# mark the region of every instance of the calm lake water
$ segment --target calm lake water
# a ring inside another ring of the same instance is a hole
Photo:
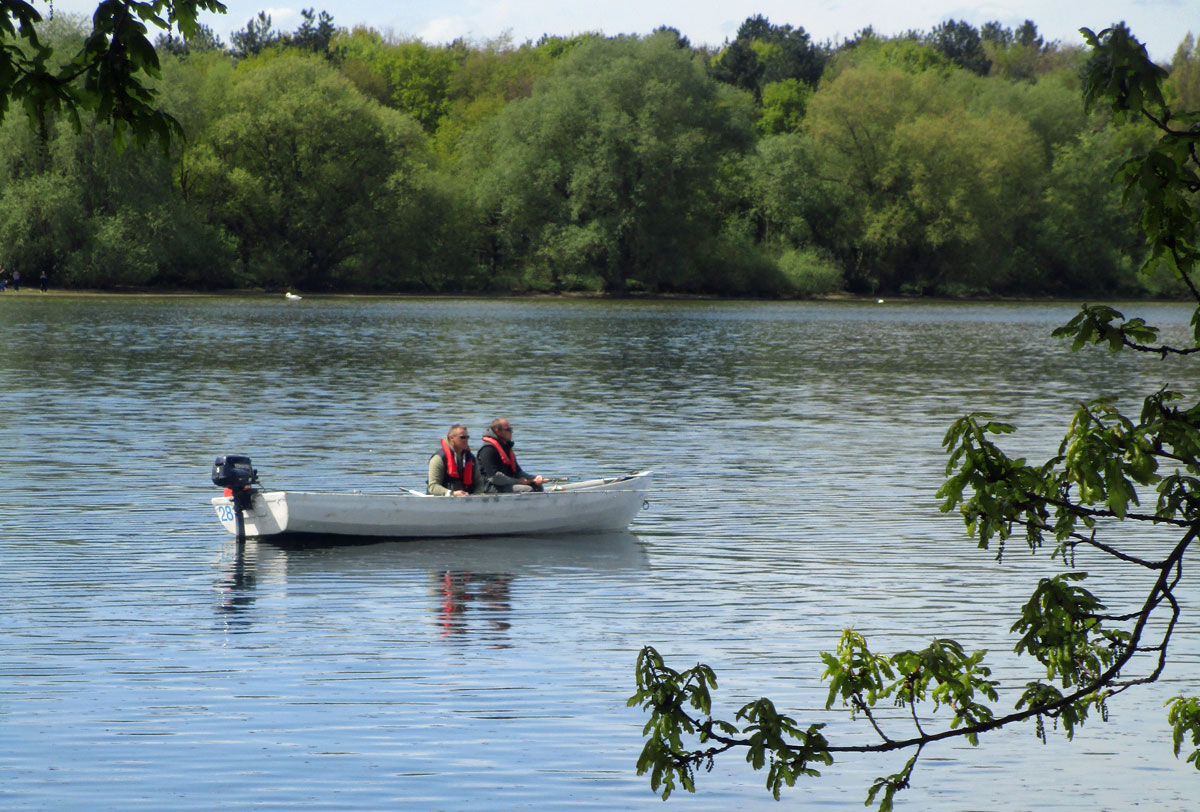
[[[1074,314],[1075,304],[769,303],[432,300],[45,296],[0,294],[0,411],[4,416],[0,570],[0,808],[25,810],[404,809],[860,809],[872,778],[900,770],[904,756],[846,758],[772,802],[759,775],[732,754],[665,806],[635,772],[644,716],[627,707],[638,649],[651,643],[678,669],[704,660],[718,671],[722,713],[764,694],[802,721],[827,721],[831,734],[869,743],[869,730],[825,709],[819,655],[853,625],[881,652],[922,645],[937,634],[988,650],[1008,701],[1038,670],[1014,659],[1007,631],[1036,578],[1054,565],[1012,546],[1003,566],[965,537],[960,519],[938,513],[935,493],[943,474],[942,436],[953,418],[971,410],[991,410],[1021,426],[1006,447],[1040,459],[1053,454],[1075,401],[1104,392],[1135,413],[1141,396],[1170,381],[1194,402],[1200,390],[1196,363],[1148,361],[1096,350],[1075,354],[1047,334]],[[523,466],[544,475],[582,477],[652,468],[658,471],[648,505],[625,534],[598,537],[394,542],[296,550],[250,540],[241,552],[216,521],[208,472],[216,454],[248,453],[269,488],[383,491],[422,486],[426,460],[451,421],[467,421],[475,439],[494,415],[511,417]],[[1109,724],[1092,721],[1068,744],[1059,733],[1042,746],[1030,725],[985,736],[979,748],[949,743],[927,749],[901,810],[1196,810],[1200,773],[1172,755],[1163,701],[1200,690],[1200,597],[1192,571],[1172,660],[1160,683],[1114,700]],[[1110,606],[1132,607],[1146,583],[1080,556]],[[1182,336],[1189,310],[1157,304],[1124,307]]]

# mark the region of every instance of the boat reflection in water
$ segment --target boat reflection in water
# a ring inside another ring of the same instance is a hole
[[[437,621],[443,637],[466,634],[470,631],[468,609],[481,615],[490,637],[501,636],[511,628],[511,585],[515,576],[505,573],[476,573],[464,571],[446,571],[441,573],[430,573],[434,585],[433,594],[438,602]]]
[[[349,606],[318,604],[324,612],[336,611],[346,616],[389,609],[404,615],[418,603],[432,616],[440,637],[477,636],[495,643],[511,628],[514,605],[514,585],[524,580],[544,579],[550,589],[571,578],[619,575],[647,570],[648,560],[642,544],[633,533],[623,532],[609,534],[414,540],[375,539],[367,543],[348,544],[342,536],[308,536],[271,539],[228,540],[222,548],[216,584],[218,617],[229,633],[244,632],[265,620],[256,604],[260,598],[287,599],[291,621],[304,612],[305,596],[336,595]],[[370,602],[365,611],[361,602]]]

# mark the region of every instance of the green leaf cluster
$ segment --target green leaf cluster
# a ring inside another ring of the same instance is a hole
[[[1179,757],[1185,737],[1190,735],[1191,744],[1194,748],[1185,760],[1200,771],[1200,697],[1181,697],[1172,698],[1168,703],[1169,710],[1168,719],[1172,726],[1172,737],[1174,753]]]
[[[714,718],[711,714],[711,690],[718,688],[714,671],[703,663],[679,673],[667,666],[655,648],[645,647],[639,654],[636,672],[637,690],[626,704],[641,707],[651,714],[642,731],[647,739],[637,763],[638,775],[650,773],[651,787],[666,799],[679,787],[695,793],[695,770],[698,765],[710,768],[715,756],[735,746],[746,747],[746,761],[756,770],[767,767],[766,786],[778,801],[783,786],[792,787],[800,776],[820,776],[813,764],[830,765],[833,761],[818,723],[802,730],[792,718],[778,712],[770,700],[760,698],[741,707],[733,718],[742,725]]]
[[[152,81],[160,77],[159,57],[149,38],[147,24],[163,31],[176,27],[187,37],[196,30],[198,13],[202,10],[224,12],[225,6],[217,0],[102,0],[91,18],[92,29],[78,50],[59,59],[37,34],[43,17],[24,0],[0,0],[0,89],[0,122],[4,118],[10,99],[19,100],[31,120],[44,124],[47,115],[62,112],[77,129],[81,127],[80,111],[92,112],[100,121],[112,124],[115,144],[121,149],[130,134],[140,146],[155,138],[166,151],[172,139],[184,135],[177,121],[161,109]]]
[[[1068,739],[1073,737],[1075,728],[1083,724],[1091,707],[1096,707],[1106,716],[1107,691],[1102,690],[1086,691],[1068,700],[1061,689],[1102,685],[1107,672],[1129,648],[1132,637],[1126,630],[1104,628],[1101,612],[1105,607],[1091,592],[1072,583],[1086,579],[1086,573],[1068,572],[1054,577],[1041,579],[1034,593],[1022,609],[1020,618],[1012,627],[1013,632],[1021,634],[1015,650],[1029,653],[1045,666],[1048,678],[1057,681],[1057,686],[1040,681],[1030,681],[1016,704],[1017,708],[1043,709],[1038,716],[1038,734],[1045,740],[1043,713],[1060,721]]]
[[[677,784],[690,792],[695,792],[694,769],[691,761],[678,759],[676,755],[684,750],[684,736],[697,736],[703,744],[708,740],[708,731],[695,721],[686,707],[706,716],[711,712],[710,688],[716,689],[716,677],[711,668],[701,665],[682,673],[667,667],[655,649],[647,647],[639,654],[636,671],[637,691],[627,702],[628,707],[637,705],[650,711],[650,716],[642,731],[647,740],[637,763],[638,775],[650,772],[651,788],[657,791],[661,788],[664,801],[674,790]]]
[[[990,701],[997,700],[996,682],[990,679],[990,668],[980,665],[987,651],[982,650],[967,654],[958,642],[948,639],[935,639],[921,651],[905,650],[891,656],[877,655],[870,651],[864,638],[852,629],[846,629],[835,654],[823,653],[821,658],[827,667],[822,677],[831,683],[825,708],[830,709],[838,698],[851,708],[851,717],[861,712],[869,716],[880,699],[892,698],[897,706],[912,708],[915,717],[917,705],[930,701],[934,712],[944,706],[954,711],[949,728],[986,726],[994,718],[991,709],[975,699],[980,695]],[[969,732],[967,737],[971,744],[977,744],[977,733]]]

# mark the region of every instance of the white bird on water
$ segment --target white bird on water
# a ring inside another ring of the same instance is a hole
[[[289,291],[285,293],[285,298],[289,300],[301,300],[302,298],[301,296],[294,294]]]

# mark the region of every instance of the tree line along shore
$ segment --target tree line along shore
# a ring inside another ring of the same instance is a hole
[[[1104,110],[1085,113],[1079,90],[1090,52],[1081,43],[1045,42],[1032,20],[1014,29],[949,20],[931,30],[882,37],[868,28],[841,43],[815,43],[803,28],[752,17],[721,47],[696,47],[670,27],[642,35],[582,35],[435,45],[366,28],[338,28],[329,14],[307,11],[295,32],[275,31],[264,13],[224,44],[204,26],[190,39],[158,38],[157,102],[180,123],[183,135],[164,148],[113,150],[111,126],[11,108],[0,125],[0,263],[33,286],[44,272],[54,290],[240,290],[377,293],[575,293],[800,297],[839,295],[1034,296],[1173,296],[1177,291],[1169,269],[1138,273],[1148,253],[1136,219],[1142,205],[1112,181],[1124,158],[1158,137],[1151,125],[1115,127]],[[1189,33],[1175,52],[1164,87],[1173,110],[1200,110],[1200,61]],[[45,24],[42,36],[68,54],[88,35],[84,20],[59,16]]]

